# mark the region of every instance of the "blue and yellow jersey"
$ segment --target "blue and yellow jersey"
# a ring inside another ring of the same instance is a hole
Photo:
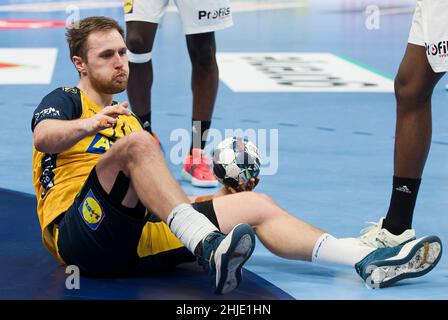
[[[114,142],[134,131],[142,130],[142,126],[137,118],[133,114],[129,116],[119,115],[116,126],[101,131],[95,135],[85,137],[69,149],[57,154],[49,154],[40,152],[33,148],[33,180],[37,198],[37,210],[44,243],[48,247],[53,247],[53,242],[47,229],[50,223],[69,208],[86,180],[90,172],[105,152],[109,150]],[[31,125],[33,131],[37,124],[46,119],[68,120],[89,118],[102,109],[94,103],[78,88],[71,88],[63,87],[55,90],[46,96],[35,110]]]

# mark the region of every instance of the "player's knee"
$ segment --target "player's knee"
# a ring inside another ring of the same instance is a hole
[[[195,48],[190,48],[190,56],[192,64],[195,67],[199,67],[209,69],[214,68],[216,65],[215,48],[211,45],[201,45],[203,46],[193,47]]]
[[[140,155],[143,153],[148,153],[157,152],[158,148],[157,144],[148,132],[142,130],[142,131],[133,132],[128,136],[126,138],[126,148],[125,150],[126,158],[130,158],[135,155]]]
[[[267,208],[273,205],[275,203],[274,202],[271,197],[270,197],[264,193],[254,192],[247,192],[247,195],[251,198],[250,200],[254,205],[259,206],[265,208]]]
[[[256,208],[260,208],[260,210],[257,210],[257,214],[260,219],[262,219],[258,221],[266,221],[278,217],[279,212],[278,208],[272,198],[267,195],[264,193],[252,192],[248,192],[250,193],[252,197],[253,204],[252,206]]]
[[[412,108],[419,107],[423,106],[430,101],[432,93],[432,89],[425,87],[423,83],[419,83],[419,81],[411,79],[398,75],[395,79],[394,84],[395,91],[395,95],[399,105],[399,108]]]
[[[274,202],[271,197],[264,193],[255,193],[257,196],[259,201],[265,204],[273,204]]]
[[[146,52],[151,50],[148,47],[148,41],[144,39],[143,35],[141,35],[137,33],[131,33],[130,35],[129,33],[126,39],[126,45],[129,51],[134,52]]]

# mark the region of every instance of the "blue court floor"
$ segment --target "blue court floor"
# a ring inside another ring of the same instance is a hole
[[[391,189],[395,116],[395,102],[391,84],[406,47],[415,1],[293,0],[287,1],[234,1],[234,26],[216,33],[221,78],[212,126],[220,131],[237,128],[278,133],[278,165],[275,174],[263,175],[257,190],[268,194],[282,207],[297,217],[313,224],[337,237],[356,236],[368,221],[378,221],[387,211]],[[128,279],[81,279],[81,291],[68,291],[64,286],[66,274],[41,245],[37,216],[34,207],[31,160],[32,156],[32,137],[30,124],[34,109],[43,97],[56,87],[76,85],[78,79],[66,47],[63,24],[74,11],[66,12],[68,2],[2,0],[0,7],[0,299],[166,299],[216,299],[207,291],[206,278],[194,266],[185,266],[174,274]],[[420,299],[448,299],[448,259],[446,253],[437,267],[426,276],[401,282],[396,286],[381,290],[368,290],[352,268],[325,266],[275,257],[258,242],[254,255],[246,265],[246,282],[228,299],[367,299],[371,300]],[[190,65],[178,15],[170,9],[158,30],[153,56],[155,78],[153,88],[153,126],[166,150],[169,166],[188,194],[205,194],[211,190],[195,189],[181,181],[181,165],[170,161],[170,151],[177,144],[170,137],[175,129],[182,128],[189,132],[191,112]],[[448,245],[448,125],[446,79],[442,79],[433,95],[433,140],[417,202],[414,220],[417,236],[436,234]],[[105,15],[115,18],[124,26],[121,1],[77,1],[80,16]],[[238,72],[238,64],[250,59],[264,60],[257,70],[262,76],[251,76],[250,72]],[[375,2],[381,10],[379,20],[372,24],[366,6]],[[347,80],[341,84],[334,80],[330,89],[318,79],[328,73]],[[282,85],[259,80],[273,74],[284,80]],[[32,28],[23,28],[22,20],[43,20]],[[301,64],[296,74],[288,69],[288,62]],[[43,57],[35,59],[38,48],[45,48]],[[44,83],[32,82],[33,77],[49,80]],[[124,92],[116,97],[118,101],[127,100]],[[381,84],[386,89],[375,91]],[[45,28],[51,20],[53,27]],[[4,49],[15,49],[14,54]]]

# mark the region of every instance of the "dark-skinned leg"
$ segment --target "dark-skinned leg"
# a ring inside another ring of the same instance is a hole
[[[434,87],[443,75],[443,73],[434,73],[427,59],[425,47],[412,44],[408,44],[404,57],[395,80],[395,92],[397,104],[396,136],[395,140],[394,163],[394,183],[389,210],[383,224],[384,228],[397,235],[411,228],[414,208],[421,177],[430,148],[432,129],[431,106],[431,98]]]
[[[151,89],[153,81],[153,73],[152,60],[144,63],[129,63],[130,71],[129,81],[127,91],[130,104],[133,111],[140,119],[144,123],[148,120],[148,126],[144,128],[152,134],[151,121]],[[126,39],[126,44],[129,50],[135,54],[144,54],[152,51],[154,41],[158,25],[154,23],[137,21],[131,21],[126,23],[127,30]]]
[[[216,46],[214,32],[195,34],[186,36],[188,50],[192,66],[192,72],[191,85],[193,97],[192,116],[192,121],[194,126],[198,125],[192,136],[192,146],[190,150],[194,147],[203,149],[205,145],[206,131],[209,129],[212,116],[218,88],[219,74],[216,59]]]
[[[191,84],[193,95],[192,128],[192,139],[189,153],[185,159],[182,174],[183,178],[195,186],[202,187],[216,187],[218,183],[211,168],[209,159],[203,152],[206,142],[206,138],[207,132],[210,127],[212,115],[218,87],[218,68],[216,60],[216,48],[214,35],[213,31],[208,33],[194,34],[186,36],[188,49],[192,66],[192,75]]]

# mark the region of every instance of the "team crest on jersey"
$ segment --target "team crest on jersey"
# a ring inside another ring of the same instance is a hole
[[[109,138],[98,133],[94,138],[92,142],[89,146],[86,152],[98,154],[103,154],[108,151],[111,147],[113,143]]]
[[[99,202],[95,197],[91,189],[90,189],[78,209],[78,210],[86,224],[94,231],[97,229],[104,218],[105,215]]]
[[[125,14],[129,14],[133,12],[134,0],[125,0],[124,3],[124,12]]]
[[[62,90],[65,92],[73,94],[77,94],[78,93],[78,89],[76,88],[67,87],[63,87]]]

